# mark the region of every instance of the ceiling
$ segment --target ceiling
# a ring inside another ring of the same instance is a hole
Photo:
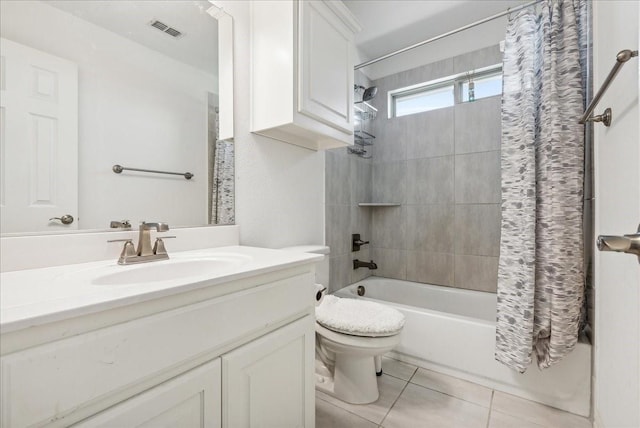
[[[102,0],[48,0],[47,4],[55,7],[156,51],[210,73],[217,75],[218,60],[217,21],[205,12],[211,7],[211,3],[205,0],[144,0],[124,1]],[[158,20],[182,32],[183,36],[179,38],[174,38],[148,25],[153,20]]]
[[[362,31],[356,35],[356,44],[360,63],[455,29],[527,2],[526,0],[343,0],[362,26]],[[430,50],[421,48],[422,64],[427,56],[431,62],[499,43],[503,38],[506,21],[506,17],[468,30],[462,34],[449,40],[444,39],[434,43]],[[370,78],[376,78],[399,71],[389,64],[373,66],[363,70]],[[415,61],[405,60],[406,65],[397,65],[402,69],[412,68],[416,66]],[[390,63],[395,60],[382,61]]]

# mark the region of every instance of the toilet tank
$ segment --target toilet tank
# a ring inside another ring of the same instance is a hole
[[[329,267],[330,259],[329,261],[330,247],[319,245],[301,245],[299,246],[295,246],[282,248],[282,250],[299,252],[300,253],[308,253],[321,254],[325,256],[324,259],[316,264],[316,283],[320,284],[329,289],[329,281],[330,275]]]

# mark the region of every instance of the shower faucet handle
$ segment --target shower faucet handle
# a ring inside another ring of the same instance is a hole
[[[352,251],[360,251],[360,247],[363,245],[371,243],[368,241],[362,241],[361,239],[361,235],[359,234],[352,234]]]
[[[640,263],[640,224],[638,227],[637,233],[633,234],[626,234],[622,236],[616,236],[602,235],[598,236],[596,243],[597,243],[597,248],[601,251],[609,251],[625,253],[636,255],[638,259]]]

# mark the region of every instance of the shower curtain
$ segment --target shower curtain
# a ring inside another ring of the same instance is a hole
[[[577,342],[584,296],[583,237],[582,227],[584,163],[584,127],[577,122],[584,110],[583,87],[586,75],[586,10],[588,6],[585,0],[544,0],[538,6],[539,12],[532,8],[526,9],[511,18],[507,28],[503,66],[502,140],[501,164],[502,174],[502,222],[497,294],[498,302],[495,358],[518,372],[524,372],[531,363],[534,352],[540,369],[549,367],[571,352]]]
[[[210,224],[235,224],[234,209],[234,146],[232,141],[218,140],[219,130],[219,113],[216,107],[215,116],[215,141],[210,148],[210,150],[214,156],[210,156],[211,180],[209,187],[211,193],[210,198],[211,203]]]

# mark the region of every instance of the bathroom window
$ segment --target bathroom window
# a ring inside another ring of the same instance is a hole
[[[474,97],[471,101],[502,94],[502,67],[500,63],[491,66],[469,71],[419,84],[393,90],[388,92],[388,101],[389,108],[388,117],[399,117],[453,106],[458,103],[470,102],[469,81],[474,81]]]
[[[501,69],[473,78],[475,100],[492,96],[501,95],[502,93],[502,70]],[[469,102],[469,83],[468,79],[462,81],[460,85],[461,93],[461,102]]]
[[[453,106],[454,104],[454,86],[452,82],[445,85],[436,85],[420,88],[416,90],[397,93],[393,96],[394,112],[394,116],[397,117]]]

